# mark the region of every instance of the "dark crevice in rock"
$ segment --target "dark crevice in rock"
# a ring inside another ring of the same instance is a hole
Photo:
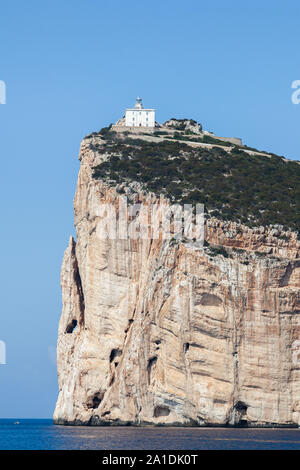
[[[113,362],[115,358],[120,357],[122,354],[122,350],[120,349],[112,349],[111,351],[109,360],[111,364]],[[117,363],[118,365],[118,362]]]
[[[74,281],[76,285],[79,299],[79,304],[80,314],[79,323],[80,325],[84,325],[84,321],[85,303],[83,291],[81,278],[79,270],[78,263],[76,255],[76,243],[73,239],[72,250],[72,255],[74,262],[73,261],[74,277]]]
[[[124,334],[127,334],[131,326],[134,321],[133,319],[129,319],[127,328],[126,328],[124,332],[126,333]]]
[[[115,374],[113,373],[110,380],[109,385],[109,387],[112,386],[115,381]]]
[[[225,404],[227,403],[226,400],[222,399],[219,399],[215,398],[214,400],[214,404]]]
[[[285,273],[279,281],[279,287],[284,287],[288,286],[292,272],[293,272],[293,268],[291,264],[292,263],[289,263],[286,269]]]
[[[66,329],[66,333],[70,334],[73,333],[73,332],[77,326],[77,321],[78,320],[74,319],[67,325]]]
[[[78,265],[77,268],[77,269],[74,274],[74,278],[77,288],[77,290],[79,298],[80,318],[80,324],[82,325],[84,324],[84,320],[85,304],[82,286],[81,279],[78,268]],[[77,261],[76,264],[77,265]]]
[[[148,382],[150,385],[151,377],[151,371],[152,369],[155,365],[157,361],[157,357],[155,356],[151,358],[148,361],[147,369],[148,375]]]

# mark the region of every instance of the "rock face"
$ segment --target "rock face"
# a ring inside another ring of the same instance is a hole
[[[173,118],[167,121],[163,124],[163,128],[164,127],[177,130],[181,130],[190,131],[196,134],[201,134],[202,130],[202,125],[191,119],[181,119],[181,120]]]
[[[185,243],[159,239],[112,239],[102,240],[97,234],[100,204],[109,203],[115,206],[118,214],[118,195],[115,188],[92,178],[92,168],[109,156],[104,152],[99,154],[90,149],[89,143],[98,137],[83,141],[80,153],[81,165],[74,204],[77,243],[71,238],[63,260],[61,279],[63,298],[63,311],[59,326],[58,355],[59,395],[53,419],[58,424],[127,424],[289,426],[300,425],[300,246],[295,233],[282,233],[279,229],[252,229],[211,219],[206,224],[206,247],[200,248],[191,242]],[[146,205],[153,203],[154,196],[140,192],[134,197]],[[212,244],[227,247],[226,251],[218,253],[211,248]],[[166,202],[157,198],[158,205]]]

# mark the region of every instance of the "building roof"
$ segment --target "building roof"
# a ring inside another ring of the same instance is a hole
[[[150,109],[144,108],[139,109],[137,108],[127,108],[126,111],[155,111],[155,109],[151,109],[149,108]]]

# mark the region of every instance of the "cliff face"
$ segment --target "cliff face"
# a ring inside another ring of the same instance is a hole
[[[295,233],[284,233],[264,228],[254,229],[210,219],[206,225],[206,245],[203,249],[192,243],[174,243],[160,239],[127,240],[101,239],[97,235],[100,203],[111,203],[118,209],[118,195],[115,188],[92,178],[92,168],[107,158],[108,154],[91,151],[89,143],[96,138],[82,142],[80,154],[81,165],[74,205],[77,243],[71,238],[63,260],[62,275],[63,311],[59,326],[58,357],[59,395],[53,419],[57,424],[113,424],[244,425],[254,426],[283,425],[300,425],[300,244]],[[153,195],[140,192],[135,197],[146,205],[153,203]],[[226,256],[212,250],[211,244],[226,247]],[[164,204],[163,199],[156,199],[157,204]]]

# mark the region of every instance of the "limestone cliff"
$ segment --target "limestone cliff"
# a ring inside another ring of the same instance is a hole
[[[99,218],[99,204],[112,203],[118,213],[118,194],[115,186],[92,177],[93,167],[110,157],[106,149],[101,150],[102,137],[96,136],[83,141],[80,152],[81,163],[74,205],[77,241],[70,239],[63,261],[61,279],[63,299],[63,310],[59,325],[58,346],[59,395],[54,415],[55,424],[105,424],[231,425],[267,426],[300,425],[300,243],[295,232],[283,232],[275,228],[251,228],[232,222],[223,222],[212,217],[206,221],[204,249],[191,242],[172,242],[161,239],[101,239],[96,235]],[[160,205],[166,203],[165,199],[135,188],[130,191],[135,199],[147,205],[155,201]],[[224,252],[213,250],[214,244],[224,247]],[[90,142],[101,148],[97,152]]]

